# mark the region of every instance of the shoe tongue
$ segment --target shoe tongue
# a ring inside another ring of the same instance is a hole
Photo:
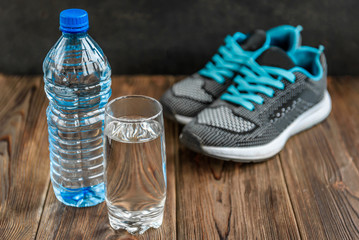
[[[295,65],[295,64],[285,51],[280,48],[276,47],[270,47],[270,48],[264,51],[256,60],[257,63],[264,66],[271,66],[281,68],[288,70],[296,66]]]
[[[266,40],[266,32],[262,30],[255,30],[254,32],[250,33],[248,37],[243,41],[239,43],[242,48],[247,51],[255,51],[262,47],[264,44]]]

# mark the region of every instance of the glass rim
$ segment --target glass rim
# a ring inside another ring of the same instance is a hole
[[[105,106],[105,115],[109,117],[114,120],[120,121],[121,122],[125,122],[132,123],[132,122],[136,123],[140,122],[144,122],[155,119],[156,118],[163,114],[163,109],[162,105],[159,101],[154,98],[148,96],[142,95],[126,95],[124,96],[123,96],[115,98],[107,103]],[[158,105],[160,109],[159,110],[157,113],[149,117],[145,117],[137,119],[130,119],[123,117],[115,117],[110,114],[108,110],[109,110],[109,106],[115,102],[125,99],[129,99],[130,98],[140,98],[149,100],[153,102]]]

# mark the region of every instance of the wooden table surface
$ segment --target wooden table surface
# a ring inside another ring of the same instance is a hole
[[[243,164],[216,160],[190,151],[181,146],[177,139],[182,127],[166,119],[166,131],[168,190],[163,226],[158,229],[152,229],[140,236],[132,236],[123,231],[115,231],[111,229],[108,222],[105,203],[89,208],[74,208],[65,206],[56,200],[50,181],[47,132],[47,127],[45,114],[48,101],[44,93],[41,76],[21,77],[0,75],[0,239],[171,239],[315,239],[359,239],[359,78],[346,77],[329,79],[329,91],[332,97],[333,109],[328,119],[321,124],[290,139],[282,152],[266,162],[255,164]],[[159,98],[164,91],[180,77],[166,76],[114,76],[113,81],[113,97],[131,94],[142,94]]]

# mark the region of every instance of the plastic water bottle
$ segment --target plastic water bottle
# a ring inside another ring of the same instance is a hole
[[[54,191],[58,200],[69,206],[82,207],[93,206],[104,201],[105,195],[103,156],[104,107],[111,94],[111,69],[106,57],[99,46],[88,34],[89,24],[87,11],[79,9],[69,9],[61,12],[60,17],[60,28],[62,35],[46,56],[43,64],[45,91],[49,101],[49,105],[47,109],[47,117],[49,137],[50,163],[51,178]]]

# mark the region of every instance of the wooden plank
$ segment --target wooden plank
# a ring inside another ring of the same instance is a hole
[[[107,216],[107,209],[105,203],[89,208],[79,208],[67,207],[56,200],[52,189],[49,190],[49,194],[45,206],[37,237],[39,239],[176,239],[176,209],[174,163],[177,153],[175,146],[177,145],[177,138],[173,136],[176,132],[176,128],[175,124],[165,121],[166,131],[167,159],[167,197],[163,225],[158,229],[151,229],[140,236],[132,236],[124,231],[115,231],[110,228]],[[167,89],[174,78],[169,77],[155,76],[150,77],[144,76],[137,76],[133,77],[113,77],[113,91],[112,98],[124,95],[137,94],[141,94],[159,98],[165,89]]]
[[[46,99],[40,77],[13,77],[0,75],[0,84],[1,88],[0,101],[0,174],[0,239],[34,239],[40,219],[49,181],[49,165],[47,161],[48,152],[47,143],[45,108]]]
[[[278,156],[266,162],[255,164],[243,164],[231,162],[226,162],[196,154],[181,146],[179,159],[176,163],[177,201],[177,223],[178,239],[300,239],[299,234],[286,187]]]
[[[299,134],[291,139],[287,144],[286,148],[280,153],[280,157],[294,210],[301,235],[305,239],[359,239],[359,171],[353,160],[357,153],[353,146],[358,143],[350,144],[344,139],[351,136],[350,130],[356,132],[359,130],[351,128],[359,125],[352,123],[358,119],[358,115],[347,115],[345,105],[350,103],[352,95],[339,94],[337,88],[330,87],[330,92],[332,96],[333,106],[333,111],[327,120],[311,129]],[[347,124],[343,124],[343,120],[347,116],[355,119],[346,121]],[[342,81],[335,84],[351,84]],[[357,141],[357,135],[351,139]]]
[[[332,115],[337,123],[339,127],[339,131],[341,138],[347,149],[350,157],[352,158],[358,169],[359,167],[359,109],[359,77],[338,77],[331,80],[329,86],[328,86],[333,100],[332,104],[333,106],[332,111]]]
[[[12,77],[0,75],[1,96],[0,129],[0,239],[51,239],[175,239],[177,234],[179,239],[294,239],[301,238],[307,239],[359,239],[359,170],[359,125],[359,104],[359,79],[351,78],[337,78],[330,81],[329,88],[333,101],[332,115],[322,124],[291,139],[280,155],[267,162],[258,164],[240,164],[220,161],[197,154],[178,146],[178,135],[180,131],[177,124],[166,121],[166,129],[168,189],[164,223],[160,229],[147,231],[143,236],[132,236],[123,231],[114,231],[109,227],[105,204],[90,208],[78,209],[65,206],[57,201],[49,184],[49,169],[47,129],[45,114],[47,104],[41,77]],[[157,98],[176,78],[159,76],[114,77],[113,96],[132,94],[146,94]]]

